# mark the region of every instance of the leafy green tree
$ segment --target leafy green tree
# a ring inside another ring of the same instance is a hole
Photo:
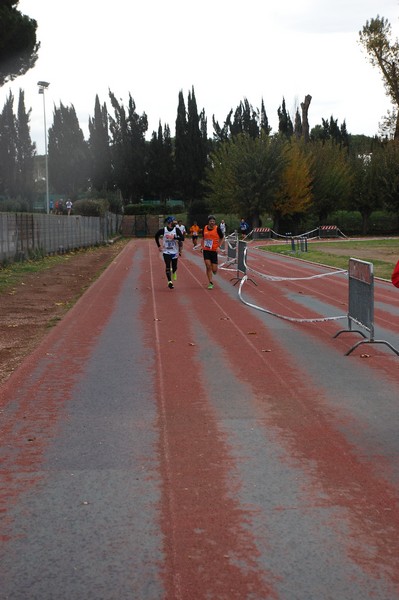
[[[89,118],[89,140],[90,160],[89,175],[93,188],[99,191],[104,191],[109,190],[112,186],[112,171],[108,121],[108,114],[105,102],[101,107],[98,95],[96,95],[95,102],[94,115],[93,119]]]
[[[394,139],[399,139],[399,45],[398,40],[391,41],[391,26],[388,20],[378,16],[366,22],[359,34],[359,39],[360,43],[366,52],[373,67],[377,67],[381,73],[386,93],[390,99],[395,108],[396,116]]]
[[[385,176],[384,171],[385,167],[384,154],[384,147],[380,144],[375,146],[373,152],[365,153],[351,153],[350,160],[350,164],[353,175],[352,182],[352,189],[348,206],[349,209],[359,211],[362,217],[362,234],[367,235],[369,227],[369,220],[373,211],[383,207],[383,200],[384,196],[381,181]]]
[[[399,143],[395,140],[391,140],[382,146],[383,152],[378,157],[378,162],[381,163],[378,180],[380,191],[383,197],[384,204],[389,210],[399,216]]]
[[[148,121],[146,113],[139,115],[136,110],[136,105],[130,93],[127,110],[116,99],[113,93],[109,90],[109,95],[114,112],[114,116],[109,118],[112,143],[112,161],[114,169],[114,176],[116,185],[121,191],[125,204],[138,203],[142,197],[145,189],[145,180],[146,148],[145,135],[148,128]]]
[[[35,65],[38,56],[38,52],[40,45],[36,39],[37,22],[17,10],[18,0],[2,0],[0,4],[0,86],[4,85],[7,81],[13,80],[17,77],[24,74]]]
[[[263,133],[260,137],[254,138],[247,134],[240,134],[221,144],[217,148],[210,156],[210,165],[207,170],[207,181],[209,188],[209,194],[208,199],[213,209],[223,212],[231,212],[244,215],[250,219],[254,227],[258,225],[260,214],[271,211],[275,197],[281,181],[282,173],[287,161],[283,140],[278,137],[270,137]]]
[[[351,189],[351,172],[348,160],[348,153],[332,140],[328,140],[325,142],[315,142],[307,145],[312,158],[312,170],[313,184],[312,188],[313,196],[313,209],[319,220],[319,225],[324,224],[324,222],[332,211],[342,208],[349,197]]]
[[[73,105],[69,107],[60,103],[60,108],[54,108],[54,116],[53,125],[49,128],[48,147],[49,182],[55,191],[68,195],[71,199],[76,199],[79,192],[87,189],[89,172],[88,165],[88,148]]]

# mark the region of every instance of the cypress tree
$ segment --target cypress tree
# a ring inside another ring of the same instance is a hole
[[[17,139],[16,118],[13,111],[14,98],[11,90],[0,115],[0,193],[7,198],[12,198],[17,196],[17,172],[16,168],[17,162]]]
[[[48,155],[49,171],[49,182],[56,191],[67,195],[72,198],[76,198],[81,189],[87,190],[88,172],[88,148],[82,131],[80,127],[74,106],[67,107],[60,103],[60,107],[54,109],[54,117],[53,124],[49,131]]]
[[[260,126],[261,132],[262,132],[267,135],[269,135],[271,131],[271,127],[269,125],[268,119],[265,108],[263,98],[261,102],[260,121]]]
[[[299,113],[299,109],[297,108],[295,115],[294,128],[294,132],[296,139],[300,139],[302,135],[302,122],[301,117]]]
[[[202,182],[204,175],[208,151],[207,128],[207,122],[204,110],[202,110],[199,116],[195,96],[194,87],[188,94],[187,111],[185,105],[182,91],[180,91],[176,124],[175,153],[176,174],[179,190],[183,199],[189,208],[193,202],[201,199],[203,195],[203,187]]]
[[[187,201],[189,192],[189,153],[187,117],[185,103],[182,91],[179,91],[178,102],[177,116],[175,124],[175,157],[176,177],[177,185],[180,197],[185,201]]]
[[[245,97],[244,101],[239,104],[234,113],[234,118],[230,128],[231,136],[236,136],[244,133],[248,135],[253,139],[259,137],[260,130],[259,129],[259,118],[258,113]]]
[[[278,108],[279,127],[278,128],[280,134],[284,136],[288,139],[293,136],[293,125],[289,114],[286,109],[285,99],[283,98],[282,102],[282,106]]]
[[[174,166],[172,144],[169,126],[165,125],[164,129],[159,122],[158,132],[153,132],[148,151],[147,174],[147,184],[146,188],[148,196],[153,199],[159,200],[162,202],[170,198],[174,190]]]
[[[145,134],[148,128],[148,120],[145,112],[140,116],[136,111],[136,105],[130,93],[127,114],[124,106],[117,101],[114,95],[110,90],[109,94],[114,112],[114,117],[109,118],[112,143],[112,149],[111,153],[114,170],[115,182],[121,191],[124,203],[139,202],[145,190],[145,172],[146,150]]]
[[[93,188],[98,191],[104,191],[110,189],[112,176],[111,156],[109,140],[108,119],[108,114],[105,102],[102,107],[97,94],[95,100],[94,116],[93,119],[89,118],[89,140],[90,160],[89,175]]]
[[[17,136],[16,141],[17,171],[16,177],[19,194],[24,198],[30,201],[31,204],[34,185],[34,165],[35,145],[31,140],[29,124],[31,111],[26,112],[24,98],[24,93],[21,89],[19,93],[18,114],[16,122],[16,132]]]

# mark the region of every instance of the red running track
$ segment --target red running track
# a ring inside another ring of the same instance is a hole
[[[399,599],[399,435],[399,358],[384,345],[361,345],[350,357],[344,354],[359,338],[354,334],[333,335],[346,326],[346,319],[320,322],[321,317],[346,315],[347,279],[342,273],[318,279],[271,282],[256,275],[242,287],[243,298],[274,313],[297,319],[319,319],[316,323],[289,321],[248,307],[238,299],[235,272],[220,270],[213,290],[207,290],[202,257],[186,243],[174,290],[167,289],[163,263],[153,240],[138,240],[131,243],[1,389],[0,598],[207,599]],[[396,289],[384,282],[376,282],[376,335],[399,347],[399,297]],[[256,272],[282,277],[303,277],[328,271],[324,268],[250,249],[247,262]]]

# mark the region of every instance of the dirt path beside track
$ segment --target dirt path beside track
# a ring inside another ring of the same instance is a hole
[[[48,332],[66,313],[76,300],[93,282],[107,265],[117,257],[126,242],[118,240],[116,243],[65,255],[61,263],[34,273],[21,276],[17,284],[0,295],[0,384],[5,381],[27,355],[31,352]]]

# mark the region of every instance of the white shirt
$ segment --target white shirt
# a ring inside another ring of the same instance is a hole
[[[186,234],[186,229],[184,224],[178,225],[180,224],[175,225],[178,227],[183,235],[184,237]]]
[[[163,240],[163,253],[173,255],[178,254],[179,249],[178,246],[178,239],[175,239],[177,234],[176,233],[176,226],[170,231],[165,225],[164,229]]]

